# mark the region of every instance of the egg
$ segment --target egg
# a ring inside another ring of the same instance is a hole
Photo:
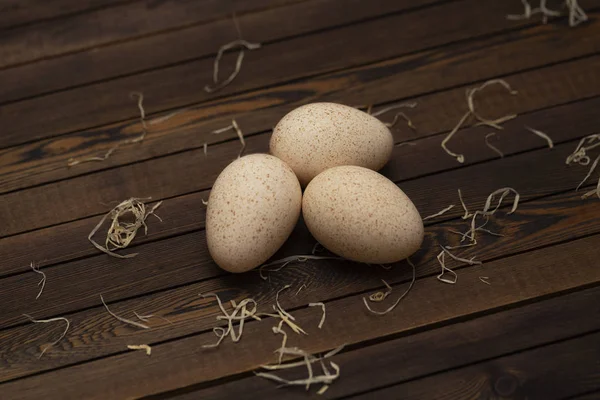
[[[376,118],[355,108],[335,103],[313,103],[294,109],[283,117],[275,127],[270,142],[270,153],[287,163],[295,172],[302,186],[306,186],[315,176],[328,168],[343,165],[356,165],[375,170],[381,169],[390,159],[394,144],[391,132],[383,123]]]
[[[265,154],[253,154],[238,159],[226,167],[217,178],[210,193],[206,215],[206,235],[209,252],[216,263],[224,270],[237,273],[250,270],[262,264],[279,249],[290,235],[300,216],[302,196],[301,187],[292,169],[278,158]]]
[[[305,189],[302,207],[302,213],[307,227],[316,240],[329,250],[347,259],[364,263],[383,264],[396,262],[408,257],[419,249],[424,237],[424,229],[423,222],[415,206],[405,193],[394,183],[379,173],[366,168],[355,166],[340,166],[326,170],[314,178]]]

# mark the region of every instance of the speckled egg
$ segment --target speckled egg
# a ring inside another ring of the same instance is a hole
[[[310,232],[325,248],[345,258],[360,262],[378,264],[392,263],[406,258],[418,250],[424,238],[424,229],[423,222],[414,204],[398,186],[382,175],[369,169],[355,166],[341,166],[329,169],[315,177],[305,189],[302,205],[303,217]]]
[[[226,167],[217,178],[210,194],[206,215],[206,234],[209,252],[216,263],[223,269],[230,272],[245,272],[262,264],[279,249],[290,235],[300,215],[302,194],[300,185],[292,169],[278,158],[265,154],[253,154],[238,159]]]
[[[313,103],[295,109],[284,116],[274,129],[270,143],[270,153],[286,162],[295,172],[301,184],[305,186],[317,175],[328,168],[343,165],[356,165],[379,171],[390,159],[393,148],[393,138],[389,129],[378,119],[353,107],[332,103]]]

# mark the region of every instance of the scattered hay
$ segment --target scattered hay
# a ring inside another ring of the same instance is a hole
[[[496,153],[502,158],[504,157],[504,154],[496,147],[489,142],[489,137],[496,135],[496,132],[492,132],[485,135],[485,142],[487,146],[488,147]]]
[[[305,386],[306,390],[309,390],[312,384],[320,383],[324,385],[320,389],[318,393],[323,394],[329,384],[330,385],[340,376],[340,369],[338,365],[330,360],[329,364],[336,371],[332,374],[325,365],[324,360],[333,356],[343,349],[344,346],[341,346],[320,357],[316,357],[300,349],[283,347],[277,351],[281,354],[303,357],[303,361],[287,363],[288,364],[264,365],[261,368],[269,370],[277,370],[293,368],[304,365],[307,369],[308,377],[304,379],[290,380],[281,377],[271,373],[255,372],[255,375],[261,377],[275,381],[284,385],[301,386]],[[322,374],[318,375],[314,375],[312,364],[319,361],[322,369]]]
[[[494,85],[499,85],[503,87],[512,95],[518,94],[517,90],[513,90],[509,84],[504,79],[494,79],[487,81],[478,87],[466,90],[467,101],[470,113],[478,120],[480,125],[486,125],[500,130],[504,129],[499,124],[507,121],[516,118],[516,114],[509,115],[493,120],[487,119],[483,117],[475,111],[474,100],[474,95],[478,92],[483,90],[489,86]]]
[[[524,13],[517,15],[508,15],[505,17],[509,20],[517,20],[530,19],[532,15],[540,13],[542,14],[542,21],[545,25],[550,17],[562,16],[561,12],[548,9],[546,5],[547,0],[540,0],[540,7],[532,9],[527,0],[520,0],[524,6]],[[578,4],[578,0],[565,0],[565,5],[568,9],[569,13],[569,26],[574,27],[588,20],[588,18],[585,12]]]
[[[149,345],[143,344],[141,345],[127,345],[127,348],[131,350],[145,350],[147,356],[150,356],[151,354],[151,348]]]
[[[66,325],[65,329],[61,336],[55,341],[46,346],[42,351],[38,357],[39,360],[44,355],[47,350],[55,345],[61,341],[66,335],[68,331],[70,326],[70,322],[67,318],[63,317],[58,317],[49,319],[41,320],[37,320],[26,314],[22,314],[27,318],[34,323],[47,323],[59,321],[65,321]]]
[[[449,141],[456,133],[472,114],[468,112],[463,115],[463,116],[458,123],[448,135],[444,139],[441,144],[442,149],[449,155],[455,158],[460,163],[464,163],[464,155],[455,153],[448,149],[447,144]]]
[[[239,153],[237,158],[240,158],[242,156],[246,146],[244,136],[235,119],[232,119],[232,124],[226,127],[215,130],[210,133],[215,134],[220,134],[230,130],[234,130],[236,133],[240,141],[242,146]]]
[[[323,252],[326,249],[318,242],[316,242],[312,249],[311,254],[314,255],[317,253]]]
[[[135,257],[137,253],[122,255],[115,253],[114,250],[126,248],[136,236],[138,229],[143,226],[147,235],[147,229],[146,220],[151,214],[162,221],[154,212],[162,203],[162,201],[158,202],[146,213],[145,204],[140,200],[148,200],[139,198],[131,198],[122,202],[105,215],[90,233],[87,238],[96,248],[105,253],[114,257],[121,258],[128,258]],[[112,221],[107,234],[104,247],[93,240],[93,237],[108,217]],[[127,215],[131,215],[135,218],[134,222],[126,222],[121,219]]]
[[[440,246],[445,253],[453,259],[457,261],[465,263],[469,265],[482,265],[482,262],[478,261],[474,261],[474,257],[470,259],[461,258],[457,256],[456,256],[449,251],[447,247],[441,246]]]
[[[100,296],[102,303],[109,314],[118,320],[127,324],[135,326],[141,328],[145,329],[149,329],[151,328],[147,325],[134,321],[121,317],[112,312],[108,307],[105,301],[104,300],[102,295],[100,295]]]
[[[201,199],[201,201],[204,206],[208,206],[209,203],[207,203],[209,202],[203,199]]]
[[[311,307],[320,306],[322,309],[322,317],[318,325],[318,328],[321,329],[325,321],[326,315],[326,311],[325,304],[321,302],[316,302],[318,303],[309,303],[308,306]]]
[[[173,322],[166,318],[162,316],[156,316],[152,314],[146,315],[141,315],[134,311],[133,310],[134,315],[141,321],[146,322],[148,322],[150,318],[159,318],[165,321],[170,324],[173,324]]]
[[[30,265],[31,269],[36,273],[42,275],[42,277],[38,285],[38,286],[42,285],[36,297],[36,300],[40,297],[44,289],[46,281],[47,278],[45,273],[39,269],[39,264],[37,267],[34,262],[31,262]]]
[[[381,279],[382,283],[383,282],[387,289],[385,292],[378,292],[374,293],[369,296],[369,300],[373,302],[380,302],[384,300],[392,292],[392,288],[385,280]]]
[[[468,88],[466,91],[466,97],[469,110],[461,118],[458,123],[448,135],[444,139],[441,144],[444,151],[449,155],[455,158],[460,163],[464,163],[464,155],[455,153],[448,149],[447,143],[466,122],[471,117],[475,118],[478,122],[474,126],[486,125],[499,130],[503,129],[500,124],[512,119],[516,118],[516,114],[509,115],[492,120],[483,117],[475,110],[474,97],[477,92],[479,92],[492,85],[500,85],[506,89],[511,95],[516,95],[518,92],[512,89],[510,85],[503,79],[492,79],[475,88]]]
[[[460,189],[458,189],[458,194],[461,205],[462,206],[464,211],[465,211],[464,215],[461,217],[463,220],[468,218],[473,214],[470,214],[466,206],[462,197],[462,194]]]
[[[442,271],[438,276],[437,274],[437,279],[443,283],[454,284],[457,282],[458,277],[456,273],[452,270],[446,267],[445,264],[445,251],[442,250],[437,256],[437,259],[441,267]],[[453,275],[454,279],[452,280],[443,277],[446,271]]]
[[[203,147],[203,152],[205,157],[207,157],[207,152],[208,146],[207,142],[204,142]]]
[[[147,125],[145,119],[145,111],[143,107],[143,101],[144,97],[142,93],[138,92],[133,92],[129,94],[131,98],[137,97],[137,103],[140,113],[140,119],[142,127],[142,134],[136,138],[124,140],[116,144],[107,151],[104,155],[100,156],[91,157],[85,158],[79,160],[71,158],[68,161],[67,166],[70,167],[83,163],[97,161],[104,161],[110,157],[118,148],[124,145],[138,143],[144,140],[147,134]]]
[[[492,215],[498,210],[502,203],[505,197],[511,193],[513,193],[515,196],[511,210],[508,213],[509,215],[515,212],[517,208],[519,203],[520,197],[519,193],[514,189],[509,187],[505,187],[497,190],[491,193],[486,200],[486,202],[482,212],[484,216],[485,215]],[[498,203],[495,209],[491,211],[489,211],[494,196],[499,194],[501,195]]]
[[[595,160],[589,170],[587,174],[577,187],[576,190],[577,192],[579,189],[587,180],[592,174],[595,170],[600,160],[600,154]]]
[[[276,296],[276,304],[272,306],[274,310],[278,315],[271,314],[270,316],[279,317],[281,320],[279,327],[280,330],[282,325],[285,322],[295,333],[300,334],[308,335],[302,328],[292,321],[295,321],[295,318],[290,314],[280,305],[279,300],[279,296],[281,292],[291,287],[291,285],[285,285],[284,287],[277,291]]]
[[[414,146],[417,144],[414,142],[401,142],[396,144],[395,143],[395,147],[410,146]]]
[[[214,327],[213,331],[218,338],[217,343],[201,346],[204,348],[211,348],[218,347],[225,337],[230,336],[233,342],[237,342],[240,340],[243,333],[244,321],[249,318],[260,320],[260,318],[257,314],[257,305],[256,301],[250,298],[246,298],[237,304],[232,299],[231,304],[234,309],[232,313],[230,314],[226,311],[219,297],[216,293],[209,293],[199,295],[203,298],[206,298],[210,296],[214,296],[223,315],[218,316],[216,317],[217,321],[227,320],[227,329],[220,327]],[[237,336],[233,325],[233,321],[239,321],[239,326]],[[252,308],[248,308],[248,304],[254,307]]]
[[[479,280],[485,284],[490,285],[492,284],[488,282],[489,277],[485,276],[481,276],[480,275]]]
[[[307,288],[306,284],[302,284],[299,288],[295,294],[296,297],[300,292],[301,291],[306,288]]]
[[[237,76],[240,72],[245,53],[244,54],[244,49],[251,50],[257,49],[261,47],[261,43],[252,43],[242,39],[237,39],[220,47],[214,62],[213,73],[213,85],[205,85],[204,90],[208,93],[212,93],[225,87],[231,83]],[[240,48],[234,69],[228,78],[221,82],[220,83],[218,77],[219,73],[219,64],[224,52],[237,47]]]
[[[265,264],[259,267],[259,272],[260,276],[263,280],[267,280],[268,276],[264,275],[264,269],[275,265],[279,265],[279,267],[272,269],[267,270],[267,272],[276,272],[282,269],[292,262],[305,262],[309,260],[322,260],[326,259],[339,260],[344,260],[341,257],[329,256],[301,255],[295,255],[287,257]]]
[[[451,205],[447,207],[435,214],[427,216],[428,217],[423,218],[423,221],[427,220],[440,216],[444,214],[453,208],[454,208],[454,205]]]
[[[578,145],[573,153],[568,156],[565,163],[569,165],[574,162],[580,165],[585,166],[589,165],[591,160],[586,152],[600,146],[600,134],[593,134],[585,137],[581,139]]]
[[[541,131],[537,130],[527,126],[524,127],[531,132],[547,141],[548,145],[549,148],[553,148],[554,146],[552,139],[545,133]]]
[[[407,263],[411,266],[412,270],[412,280],[409,286],[405,292],[389,307],[383,311],[378,311],[371,309],[370,305],[368,304],[367,299],[363,296],[363,301],[368,311],[374,314],[379,315],[384,315],[390,312],[395,309],[403,298],[409,293],[413,286],[416,280],[416,268],[414,264],[407,258]]]
[[[582,196],[582,199],[585,199],[596,194],[596,195],[600,200],[600,177],[599,179],[596,188],[586,193]]]
[[[384,108],[373,113],[370,112],[370,107],[367,111],[371,116],[376,117],[382,115],[390,111],[400,108],[415,108],[417,105],[417,103],[410,103],[405,102],[393,105]],[[409,117],[403,112],[397,112],[394,116],[392,122],[383,123],[389,128],[391,128],[395,126],[401,116],[407,123],[407,124],[411,129],[416,130],[416,128]]]

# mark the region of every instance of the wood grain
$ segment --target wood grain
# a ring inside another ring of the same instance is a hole
[[[302,284],[307,284],[307,289],[295,296],[286,296],[281,303],[287,308],[297,308],[311,301],[328,301],[381,288],[381,278],[392,284],[406,282],[410,273],[403,262],[390,271],[373,270],[357,264],[321,261],[292,265],[271,277],[272,284],[261,280],[256,272],[242,275],[226,275],[211,264],[206,264],[201,271],[197,264],[185,269],[169,261],[162,261],[162,271],[156,266],[149,275],[152,265],[138,266],[137,270],[105,267],[100,267],[91,262],[77,268],[92,268],[95,274],[82,272],[77,275],[65,276],[66,267],[47,270],[48,285],[39,305],[32,299],[37,293],[38,275],[22,276],[19,297],[30,298],[15,313],[26,311],[40,318],[56,314],[65,315],[72,319],[73,327],[61,347],[46,356],[42,364],[32,357],[46,343],[24,339],[33,336],[44,337],[47,328],[25,324],[0,332],[5,351],[0,351],[0,361],[3,365],[0,381],[117,353],[132,342],[154,343],[208,331],[214,325],[215,305],[209,307],[196,296],[200,293],[219,292],[224,300],[232,299],[239,300],[250,295],[262,304],[272,302],[276,291],[282,284],[293,284],[294,293]],[[478,238],[478,246],[460,256],[475,256],[483,262],[600,232],[597,205],[592,202],[582,202],[576,193],[568,193],[522,204],[516,214],[492,222],[490,229],[506,237],[482,236]],[[132,329],[106,315],[98,300],[98,293],[102,292],[107,299],[127,298],[140,291],[131,284],[123,290],[115,286],[115,281],[130,282],[134,280],[146,288],[149,281],[165,281],[172,286],[179,281],[187,285],[112,304],[110,309],[122,315],[130,316],[133,310],[167,317],[173,325],[159,319],[152,320],[152,331]],[[459,219],[428,227],[422,252],[412,258],[419,261],[418,278],[431,279],[440,272],[436,260],[439,243],[458,244],[458,236],[449,233],[449,229],[464,231],[468,223]],[[313,243],[305,227],[300,226],[283,249],[281,255],[308,254]],[[501,276],[492,271],[489,276],[493,287],[500,283]],[[463,270],[459,270],[459,288],[465,279]],[[197,259],[202,256],[192,250],[188,259]],[[69,315],[62,313],[88,307],[89,309]],[[79,282],[63,290],[65,282]],[[176,252],[180,251],[175,245],[165,247]],[[204,280],[210,274],[217,279]],[[26,322],[21,318],[17,322]]]
[[[77,258],[93,255],[98,253],[87,241],[87,236],[100,218],[93,216],[67,223],[2,239],[4,244],[0,249],[0,276],[28,271],[31,260],[31,254],[36,254],[36,261],[43,267]],[[522,125],[530,125],[547,132],[553,136],[557,144],[572,138],[574,134],[581,136],[595,132],[594,115],[597,108],[600,104],[600,97],[589,100],[557,107],[520,116],[518,120],[508,122],[500,140],[497,144],[508,155],[545,146],[543,142],[533,135],[524,135]],[[164,222],[151,224],[148,235],[136,238],[131,251],[138,245],[203,228],[205,215],[201,200],[208,199],[208,190],[169,199],[163,204],[158,212]],[[398,181],[441,171],[448,167],[456,167],[454,160],[439,152],[439,137],[418,141],[415,147],[395,147],[392,163],[385,172],[389,178]],[[457,148],[478,149],[482,147],[482,135],[488,131],[478,128],[469,128],[461,132],[457,139]],[[496,158],[495,154],[484,147],[483,151],[473,151],[468,154],[466,165]],[[433,164],[425,162],[433,158],[440,159],[439,163]],[[584,176],[584,170],[577,167],[574,171]],[[397,157],[405,160],[401,165],[397,165]],[[407,169],[402,165],[412,165],[416,167]],[[110,208],[111,204],[104,204],[105,210]],[[573,187],[577,184],[574,178]],[[214,156],[211,149],[210,157]]]
[[[4,88],[0,96],[0,102],[5,103],[95,82],[133,74],[209,56],[214,57],[220,46],[238,38],[231,17],[198,25],[194,25],[150,36],[144,36],[124,42],[117,42],[110,46],[96,47],[87,51],[66,54],[60,57],[41,60],[34,63],[0,71],[0,87]],[[253,42],[267,43],[320,30],[426,5],[438,0],[401,1],[381,0],[366,2],[358,0],[317,0],[297,2],[279,0],[273,4],[286,6],[255,10],[256,6],[267,5],[266,1],[256,1],[247,5],[238,1],[231,5],[241,4],[251,12],[236,17],[245,38]]]
[[[322,315],[313,308],[304,308],[294,313],[299,323],[306,328],[309,335],[294,335],[289,343],[312,353],[324,351],[343,344],[350,344],[425,328],[432,325],[448,324],[471,315],[522,302],[553,293],[557,293],[596,283],[600,278],[600,273],[594,264],[600,253],[597,243],[598,237],[592,237],[491,262],[481,266],[461,270],[461,291],[452,285],[445,285],[432,278],[419,281],[402,307],[402,318],[383,318],[366,314],[359,297],[348,297],[327,303],[328,323],[317,335],[316,322]],[[272,334],[270,320],[246,323],[243,340],[236,344],[225,342],[216,350],[202,350],[201,345],[214,341],[214,335],[209,333],[153,345],[152,357],[148,358],[139,352],[129,352],[12,382],[2,385],[3,393],[13,399],[39,397],[49,386],[64,399],[77,398],[138,397],[175,389],[254,369],[262,364],[274,361],[273,349],[280,345],[280,338]],[[200,300],[196,297],[188,299],[198,307],[215,307],[213,300]],[[477,277],[483,275],[494,276],[494,290],[481,283]],[[227,300],[239,293],[230,288],[221,293]],[[328,286],[332,282],[316,279],[310,284]],[[97,319],[98,323],[109,318],[101,314]],[[401,292],[407,285],[400,285],[393,288]],[[103,388],[101,393],[96,389],[99,384]],[[76,387],[70,384],[74,381],[79,383]]]
[[[208,132],[229,124],[231,116],[218,117],[231,111],[243,127],[246,136],[268,130],[290,109],[307,101],[333,101],[351,104],[400,101],[423,93],[436,92],[412,99],[420,105],[409,113],[419,129],[416,138],[451,129],[462,115],[465,106],[456,100],[463,95],[465,86],[454,88],[477,79],[487,79],[513,72],[524,67],[533,67],[588,53],[596,48],[595,39],[600,33],[600,24],[589,26],[584,34],[577,36],[565,35],[545,26],[540,26],[514,34],[508,42],[505,36],[461,44],[451,48],[445,48],[337,73],[302,83],[297,83],[260,91],[184,112],[161,124],[151,126],[150,134],[143,145],[127,147],[113,154],[111,158],[101,163],[80,164],[75,168],[65,168],[66,159],[102,155],[119,141],[140,134],[139,121],[123,123],[37,142],[0,151],[0,192],[10,191],[120,165],[202,146],[205,141],[210,145],[233,136],[226,134],[216,137]],[[505,77],[536,102],[518,112],[556,105],[570,101],[576,96],[598,95],[596,67],[582,62],[556,66]],[[478,106],[484,112],[499,115],[504,112],[513,112],[515,106],[523,107],[522,98],[507,98],[504,92],[492,89]],[[408,137],[405,129],[400,127],[393,131],[398,140]],[[552,97],[545,88],[549,82],[553,82]],[[442,59],[444,72],[443,76],[438,73]],[[411,68],[410,75],[404,73],[408,64]],[[466,68],[473,71],[467,76],[463,73]],[[540,97],[533,97],[531,90],[538,92]],[[487,96],[498,95],[498,102]],[[431,118],[431,112],[436,112],[437,118]]]
[[[184,1],[171,0],[159,1],[145,0],[147,1],[124,2],[109,8],[103,8],[64,19],[44,21],[34,25],[5,31],[0,38],[0,68],[5,68],[46,58],[106,45],[116,42],[123,41],[221,18],[230,18],[233,12],[242,13],[257,9],[281,5],[299,0],[234,0],[222,1],[218,0]]]
[[[327,391],[324,398],[339,398],[367,392],[365,398],[378,398],[379,393],[385,394],[387,389],[371,392],[369,390],[416,379],[422,376],[440,372],[476,362],[497,357],[547,343],[557,341],[599,328],[598,319],[594,320],[594,316],[600,316],[600,306],[593,301],[600,293],[599,287],[515,308],[427,331],[344,352],[333,359],[341,367],[341,377]],[[196,391],[191,388],[182,389],[182,393],[168,398],[180,400],[207,398],[218,400],[239,397],[247,399],[262,399],[267,398],[298,399],[307,397],[305,392],[291,388],[279,388],[271,382],[257,377],[250,377]],[[458,380],[450,383],[446,388],[457,388],[463,386]],[[402,391],[395,388],[389,394],[395,393],[397,398],[402,397]],[[493,375],[502,376],[499,372],[507,370],[500,369]],[[584,308],[587,314],[580,313]]]
[[[0,220],[6,221],[0,227],[0,237],[64,222],[71,221],[104,212],[108,208],[102,204],[131,197],[151,197],[157,200],[208,189],[223,168],[236,157],[239,151],[239,142],[229,142],[213,149],[206,158],[201,148],[101,172],[8,194],[3,196],[4,207],[0,209]],[[443,168],[450,165],[459,166],[453,159],[443,153],[439,145],[439,138],[430,138],[427,146],[415,146],[407,152],[407,148],[400,148],[401,154],[413,153],[419,155],[428,150],[436,152],[436,158],[446,163]],[[407,164],[406,158],[394,158],[394,162],[389,164],[382,172],[394,180],[405,179],[406,175],[396,177],[390,173],[397,168],[403,174],[416,171],[415,165]],[[263,135],[247,138],[247,153],[268,152],[268,137]],[[482,139],[477,140],[476,145],[471,148],[462,146],[463,135],[458,135],[451,145],[464,150],[468,161],[484,147]],[[556,169],[564,169],[564,159],[572,150],[570,145],[553,152],[560,161],[552,161]],[[580,137],[579,132],[568,131],[572,139]],[[422,164],[430,166],[435,164],[428,163],[423,159]],[[522,94],[521,99],[528,99],[527,94]],[[570,186],[575,183],[575,179],[571,178]],[[504,160],[507,164],[515,161]],[[464,187],[471,186],[465,181]],[[418,205],[421,199],[415,199]]]
[[[63,18],[67,17],[74,13],[79,13],[100,7],[105,7],[128,1],[129,0],[81,0],[77,1],[69,0],[50,1],[44,0],[4,0],[0,5],[0,29],[14,28],[21,25],[34,23],[40,20]]]
[[[507,13],[512,8],[505,2],[488,1],[485,5],[479,0],[461,0],[405,14],[394,15],[341,28],[263,46],[260,50],[249,53],[245,59],[244,66],[234,84],[223,89],[217,96],[223,96],[292,80],[365,64],[482,35],[501,32],[507,28],[505,19],[497,17]],[[134,117],[138,114],[128,95],[131,91],[142,91],[146,97],[146,112],[151,113],[172,109],[215,98],[201,89],[212,79],[213,59],[192,62],[87,86],[7,105],[0,109],[0,125],[5,127],[0,142],[0,148],[59,135]],[[27,114],[32,118],[20,118]]]
[[[403,399],[452,399],[508,397],[513,398],[559,399],[600,388],[600,377],[598,372],[600,368],[600,333],[594,333],[585,336],[494,360],[416,381],[364,394],[352,399],[397,399],[400,394]]]

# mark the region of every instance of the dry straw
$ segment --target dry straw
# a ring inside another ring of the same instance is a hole
[[[318,328],[321,329],[325,321],[326,315],[326,311],[325,304],[321,302],[316,302],[318,303],[309,303],[309,307],[321,307],[322,311],[322,316],[320,321],[318,325]]]
[[[486,125],[499,130],[503,129],[500,124],[512,119],[516,118],[516,114],[512,114],[495,119],[491,119],[485,118],[478,113],[475,108],[474,95],[492,85],[499,85],[506,89],[511,95],[516,95],[518,92],[512,89],[512,87],[505,81],[501,79],[494,79],[486,82],[479,86],[474,88],[470,88],[466,90],[466,97],[469,110],[463,115],[457,124],[447,136],[443,140],[441,144],[442,149],[449,155],[455,158],[460,163],[464,163],[465,159],[464,155],[462,154],[455,153],[448,148],[447,144],[461,127],[471,118],[473,118],[478,121],[474,126]]]
[[[485,135],[485,142],[488,147],[496,153],[502,158],[504,157],[504,154],[496,147],[489,142],[489,138],[496,135],[496,132],[492,132]]]
[[[302,357],[302,361],[290,362],[291,363],[272,365],[265,365],[260,368],[268,370],[278,370],[294,368],[301,366],[305,366],[307,371],[308,377],[303,379],[289,380],[281,377],[272,373],[258,372],[254,375],[280,383],[286,386],[304,386],[307,392],[312,384],[324,384],[317,393],[321,394],[325,392],[330,384],[338,378],[340,374],[340,368],[336,363],[329,361],[330,367],[334,370],[333,374],[327,367],[324,360],[328,359],[342,350],[344,346],[341,346],[320,357],[316,357],[298,348],[293,348],[283,347],[277,350],[281,355],[287,355],[291,356]],[[322,373],[315,376],[312,364],[320,362]]]
[[[123,317],[119,316],[110,310],[108,306],[104,300],[102,295],[100,295],[101,301],[108,313],[115,318],[120,321],[130,325],[144,329],[149,329],[151,328],[147,325],[134,321],[127,319]]]
[[[238,154],[238,159],[242,156],[245,149],[246,145],[242,130],[239,127],[235,119],[232,119],[232,123],[229,126],[215,130],[210,133],[215,134],[220,134],[230,130],[234,130],[236,133],[239,139],[241,144],[241,148]],[[206,147],[205,149],[205,156],[206,154]]]
[[[405,298],[412,288],[416,280],[416,269],[415,265],[411,261],[411,260],[407,258],[407,263],[411,266],[412,270],[412,279],[406,291],[391,305],[383,311],[377,311],[372,309],[368,303],[366,298],[363,296],[363,301],[368,311],[374,314],[379,315],[384,315],[390,312],[396,308],[403,298]],[[389,285],[385,284],[389,287]]]
[[[37,320],[26,314],[22,314],[27,318],[34,323],[47,323],[59,321],[64,321],[66,324],[65,330],[57,340],[51,343],[45,347],[39,355],[38,358],[39,359],[44,355],[46,351],[61,341],[66,335],[69,329],[70,325],[70,321],[66,318],[62,317],[58,317],[49,319],[41,320]]]
[[[310,254],[312,255],[296,255],[290,256],[264,264],[259,267],[259,271],[260,277],[264,280],[268,280],[270,275],[263,274],[266,268],[267,273],[280,271],[282,269],[292,262],[305,262],[309,260],[323,260],[327,259],[338,260],[344,260],[340,257],[328,256],[317,256]],[[275,266],[279,266],[275,268],[268,268]]]
[[[140,114],[140,120],[142,127],[142,134],[136,138],[124,140],[119,142],[109,149],[104,155],[100,156],[91,157],[85,158],[78,160],[72,158],[68,160],[68,168],[82,163],[97,161],[103,161],[107,159],[120,147],[124,145],[138,143],[144,140],[147,134],[147,125],[145,119],[145,111],[143,105],[143,101],[144,97],[142,93],[138,92],[133,92],[129,94],[131,98],[137,98],[137,103]]]
[[[444,214],[453,208],[454,208],[454,205],[450,205],[437,213],[428,216],[424,218],[423,217],[423,221],[435,218]]]
[[[147,356],[150,356],[151,354],[151,348],[149,345],[143,344],[141,345],[127,345],[127,348],[131,350],[145,350]]]
[[[219,296],[215,293],[200,294],[201,298],[215,297],[221,312],[223,314],[216,317],[217,321],[226,320],[227,322],[227,329],[218,326],[213,328],[213,331],[218,339],[216,343],[202,346],[204,348],[211,348],[218,347],[223,340],[228,336],[230,336],[233,342],[238,342],[241,338],[243,333],[244,323],[246,319],[251,318],[256,320],[260,320],[260,318],[257,314],[257,305],[256,301],[250,298],[243,299],[239,304],[232,300],[230,302],[233,308],[233,312],[231,314],[226,311]],[[234,322],[239,322],[237,336],[234,325]]]
[[[37,286],[41,286],[39,291],[36,297],[36,300],[41,296],[45,286],[47,277],[45,273],[44,272],[39,270],[39,264],[37,267],[34,262],[31,262],[30,265],[31,269],[36,273],[42,275],[42,277]]]
[[[89,234],[88,239],[96,248],[105,253],[114,257],[121,258],[130,258],[136,256],[137,253],[122,255],[115,253],[114,250],[126,248],[134,239],[139,229],[142,227],[147,235],[147,229],[146,220],[151,214],[160,219],[154,212],[162,203],[162,201],[158,202],[146,213],[145,205],[141,200],[149,200],[141,198],[131,198],[122,202],[106,214]],[[107,218],[110,218],[111,224],[108,230],[104,247],[93,240],[93,237],[103,224]],[[133,216],[134,221],[130,222],[123,220],[129,216]]]

